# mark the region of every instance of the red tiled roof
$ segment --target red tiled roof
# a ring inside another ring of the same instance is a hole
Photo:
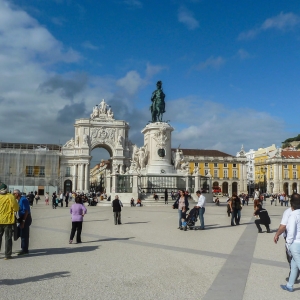
[[[190,156],[201,156],[218,157],[234,157],[231,155],[217,150],[213,150],[195,149],[180,149],[183,153],[183,155]],[[172,151],[176,151],[177,150],[173,148]]]
[[[288,151],[284,150],[281,152],[281,156],[287,158],[300,158],[300,151]]]

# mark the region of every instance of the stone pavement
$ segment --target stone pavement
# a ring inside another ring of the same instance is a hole
[[[252,215],[254,206],[243,207],[241,226],[230,227],[230,218],[227,216],[225,202],[221,206],[207,205],[205,215],[206,231],[181,231],[177,229],[178,223],[177,210],[172,210],[171,204],[165,207],[124,207],[122,213],[122,225],[116,227],[113,223],[113,216],[111,207],[89,207],[83,226],[82,244],[68,244],[71,222],[68,208],[59,208],[55,210],[41,202],[33,208],[33,223],[31,227],[30,254],[7,261],[0,259],[1,270],[0,275],[0,300],[36,299],[162,299],[229,299],[233,300],[286,299],[296,299],[300,294],[300,284],[296,284],[294,293],[283,292],[278,285],[284,284],[289,271],[284,252],[284,243],[282,238],[276,246],[273,242],[273,234],[258,234]],[[271,206],[268,201],[266,206],[272,219],[271,229],[276,230],[285,207]],[[19,250],[20,240],[14,243],[14,251]]]

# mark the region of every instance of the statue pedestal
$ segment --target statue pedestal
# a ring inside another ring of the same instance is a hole
[[[168,123],[160,122],[155,122],[147,125],[142,131],[144,135],[144,145],[147,145],[148,155],[148,162],[146,168],[146,174],[172,174],[176,173],[174,167],[171,163],[171,159],[172,155],[171,150],[171,133],[174,129]]]

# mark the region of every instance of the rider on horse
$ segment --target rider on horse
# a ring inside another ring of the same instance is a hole
[[[163,92],[162,87],[162,83],[163,82],[159,81],[157,83],[157,90],[154,91],[151,98],[152,104],[150,107],[150,108],[152,115],[152,122],[156,122],[158,121],[162,122],[162,116],[165,111],[165,103],[164,98],[165,100],[165,95]]]

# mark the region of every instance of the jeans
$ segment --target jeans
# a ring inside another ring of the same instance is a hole
[[[287,287],[292,288],[298,275],[298,269],[300,269],[300,243],[296,243],[294,242],[290,247],[290,251],[293,257],[291,261],[291,270],[288,283],[287,282]]]
[[[2,239],[3,234],[5,234],[5,257],[10,257],[12,254],[12,238],[13,234],[12,233],[13,225],[11,224],[0,224],[0,249],[1,251]]]
[[[121,224],[121,212],[114,212],[114,221],[115,225],[120,224]]]
[[[285,202],[285,206],[289,207],[288,206],[289,202],[288,200],[286,201]]]
[[[81,221],[77,221],[79,222],[72,222],[72,227],[70,236],[70,240],[72,241],[75,235],[76,230],[77,232],[76,239],[77,243],[81,243],[81,239],[82,225],[83,222]]]
[[[182,225],[182,220],[181,222],[182,216],[182,210],[179,210],[178,208],[179,220],[179,227],[183,226]]]
[[[203,208],[199,208],[199,212],[200,226],[201,229],[204,229],[204,219],[205,207],[201,207]]]
[[[29,244],[29,236],[30,226],[32,222],[32,219],[30,214],[29,214],[26,219],[24,223],[24,227],[20,229],[21,247],[22,251],[27,253],[28,252]]]
[[[231,211],[231,225],[234,225],[234,220],[236,224],[236,225],[240,225],[239,224],[241,216],[241,210],[236,209],[233,209],[232,213]]]

